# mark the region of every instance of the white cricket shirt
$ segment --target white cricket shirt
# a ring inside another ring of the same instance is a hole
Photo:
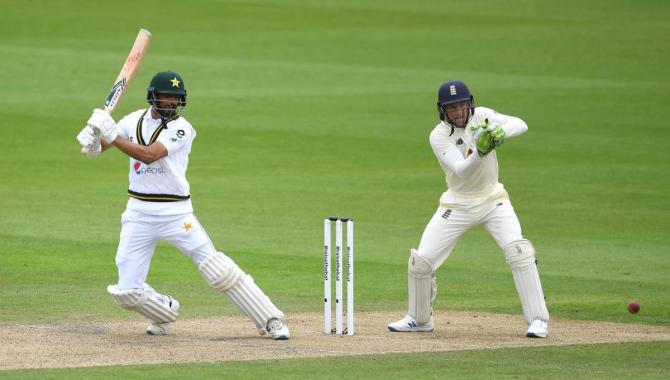
[[[503,186],[498,180],[498,163],[495,149],[482,158],[478,154],[471,127],[485,124],[485,120],[502,126],[506,133],[506,139],[519,135],[527,130],[527,126],[524,121],[516,117],[500,114],[491,109],[483,107],[476,107],[473,115],[465,128],[456,128],[445,122],[440,122],[432,131],[429,138],[431,146],[445,174],[448,190],[441,195],[440,204],[445,207],[456,208],[468,208],[478,206],[488,201],[508,196]]]
[[[136,111],[126,116],[117,123],[118,134],[136,144],[149,145],[156,140],[165,146],[168,152],[167,156],[148,165],[130,157],[129,170],[129,184],[127,209],[153,215],[173,215],[193,212],[190,196],[190,186],[186,178],[186,172],[188,165],[188,158],[196,132],[188,121],[182,117],[169,121],[166,125],[161,125],[162,119],[155,120],[151,116],[150,108]]]

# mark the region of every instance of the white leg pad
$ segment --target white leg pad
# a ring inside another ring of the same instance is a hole
[[[529,325],[534,320],[539,319],[548,323],[549,316],[535,260],[535,251],[530,241],[523,239],[512,242],[504,248],[505,259],[511,268],[516,288],[523,308],[524,318]]]
[[[430,322],[432,314],[432,303],[436,296],[437,292],[437,285],[435,280],[434,271],[430,263],[424,258],[418,255],[416,250],[412,249],[408,265],[408,314],[414,318],[420,326]]]
[[[278,309],[255,283],[252,277],[244,273],[230,258],[219,252],[208,255],[199,266],[199,270],[201,275],[209,285],[224,293],[236,307],[242,311],[246,316],[254,322],[261,334],[265,334],[267,322],[273,318],[283,318],[284,314]]]
[[[115,285],[109,285],[107,288],[108,293],[113,297],[117,304],[126,309],[133,310],[155,322],[161,323],[172,322],[176,321],[179,314],[179,308],[178,303],[169,296],[162,295],[148,289],[140,288],[125,290],[121,290]]]
[[[237,285],[224,292],[231,302],[239,308],[247,317],[253,321],[261,334],[262,335],[266,333],[266,326],[269,320],[274,318],[281,319],[284,315],[271,301],[255,283],[253,279],[250,275],[246,275]]]
[[[244,273],[234,261],[222,253],[217,252],[209,255],[201,262],[198,269],[201,275],[208,284],[219,291],[224,292],[235,286],[240,281],[244,275]]]

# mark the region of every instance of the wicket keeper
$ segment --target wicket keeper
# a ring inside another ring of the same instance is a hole
[[[474,226],[481,225],[490,233],[503,252],[507,263],[510,267],[528,328],[526,333],[528,337],[547,337],[549,316],[536,264],[535,251],[531,242],[523,237],[519,221],[504,187],[498,180],[498,165],[496,152],[506,140],[523,134],[528,128],[525,122],[517,117],[500,114],[489,108],[475,107],[474,98],[464,82],[452,79],[439,87],[437,109],[441,121],[432,131],[429,138],[432,149],[445,174],[448,190],[442,194],[437,210],[426,227],[417,250],[411,249],[408,267],[408,314],[400,320],[387,326],[391,332],[418,332],[433,331],[432,304],[437,292],[435,272],[448,258],[461,235]]]

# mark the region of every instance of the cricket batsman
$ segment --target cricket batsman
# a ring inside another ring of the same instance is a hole
[[[182,77],[175,72],[163,71],[154,76],[147,90],[148,107],[129,114],[116,123],[107,112],[96,108],[77,138],[88,157],[95,157],[113,146],[129,156],[129,183],[127,207],[121,218],[122,225],[116,259],[119,278],[118,283],[107,287],[107,291],[120,307],[137,312],[151,321],[145,332],[150,335],[167,335],[169,324],[176,321],[180,311],[180,303],[172,296],[161,294],[146,282],[152,256],[158,241],[167,241],[191,259],[198,269],[203,279],[212,287],[221,292],[256,325],[261,335],[267,334],[274,340],[289,340],[289,328],[282,322],[283,314],[244,271],[229,257],[217,250],[193,212],[189,184],[186,178],[186,171],[196,131],[181,114],[187,103],[187,94]]]
[[[523,237],[520,224],[506,191],[498,179],[498,165],[496,152],[506,140],[523,134],[528,128],[525,122],[517,117],[500,114],[489,108],[475,106],[474,98],[464,81],[451,80],[441,85],[438,92],[437,109],[441,121],[432,131],[429,138],[432,149],[445,174],[448,190],[442,194],[437,210],[426,227],[417,250],[411,249],[408,266],[408,314],[398,321],[387,325],[391,332],[422,332],[433,331],[432,304],[437,292],[435,272],[450,255],[460,236],[473,227],[481,225],[489,232],[503,252],[506,262],[510,267],[528,328],[526,337],[547,337],[549,316],[536,264],[535,250],[531,242]]]

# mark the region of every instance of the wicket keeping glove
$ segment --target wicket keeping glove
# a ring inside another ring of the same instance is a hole
[[[488,129],[488,119],[486,119],[484,125],[474,126],[470,128],[472,132],[476,147],[480,157],[487,155],[495,146],[493,139]]]
[[[494,141],[496,147],[497,147],[503,144],[505,139],[505,130],[499,125],[489,124],[488,128],[487,129],[489,132]]]
[[[101,136],[102,140],[109,144],[110,144],[115,140],[118,135],[115,122],[111,116],[106,112],[100,109],[94,109],[93,113],[87,122],[87,125],[91,127]]]
[[[480,129],[477,137],[476,138],[476,147],[481,158],[486,155],[492,151],[495,145],[494,139],[489,131],[485,129]]]

